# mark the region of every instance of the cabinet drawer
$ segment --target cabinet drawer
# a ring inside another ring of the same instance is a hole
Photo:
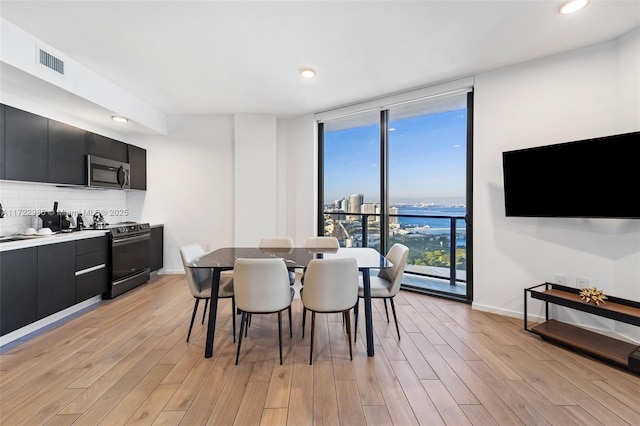
[[[76,275],[86,269],[102,264],[106,265],[108,261],[107,251],[98,251],[94,252],[77,256],[76,261]]]
[[[106,266],[99,269],[96,269],[86,273],[76,276],[76,283],[75,294],[76,298],[75,302],[78,303],[95,296],[100,295],[108,290],[108,270]]]
[[[77,255],[81,255],[98,251],[104,251],[108,250],[108,238],[105,234],[105,236],[83,239],[77,241]]]

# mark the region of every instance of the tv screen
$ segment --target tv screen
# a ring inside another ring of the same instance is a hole
[[[506,216],[537,217],[614,218],[640,218],[640,132],[629,133],[538,147],[503,152],[503,173]]]

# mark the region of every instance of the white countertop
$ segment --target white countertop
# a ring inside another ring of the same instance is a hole
[[[102,236],[110,231],[106,230],[89,230],[66,233],[58,233],[50,236],[28,237],[15,241],[10,241],[2,242],[3,239],[0,239],[0,252],[18,249],[38,246],[58,243]],[[8,236],[8,238],[19,237],[15,235],[13,236]]]

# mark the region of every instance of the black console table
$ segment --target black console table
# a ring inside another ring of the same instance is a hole
[[[633,325],[640,326],[640,302],[615,297],[607,296],[606,303],[598,305],[589,304],[581,300],[579,295],[580,289],[549,283],[545,283],[524,289],[524,329],[537,335],[565,346],[573,348],[603,360],[631,370],[640,374],[640,346],[584,329],[580,327],[549,318],[549,304],[554,304]],[[528,327],[527,310],[528,296],[545,302],[545,322]]]

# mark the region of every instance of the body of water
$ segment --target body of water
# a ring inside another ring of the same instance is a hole
[[[428,226],[430,228],[435,230],[437,229],[450,230],[450,219],[427,217],[430,216],[456,216],[463,218],[466,213],[466,208],[462,207],[438,207],[432,206],[426,207],[402,206],[398,208],[398,215],[418,215],[426,217],[398,217],[398,222],[402,228],[415,227],[419,228]],[[465,228],[465,222],[459,218],[456,224],[457,229],[461,229]]]

